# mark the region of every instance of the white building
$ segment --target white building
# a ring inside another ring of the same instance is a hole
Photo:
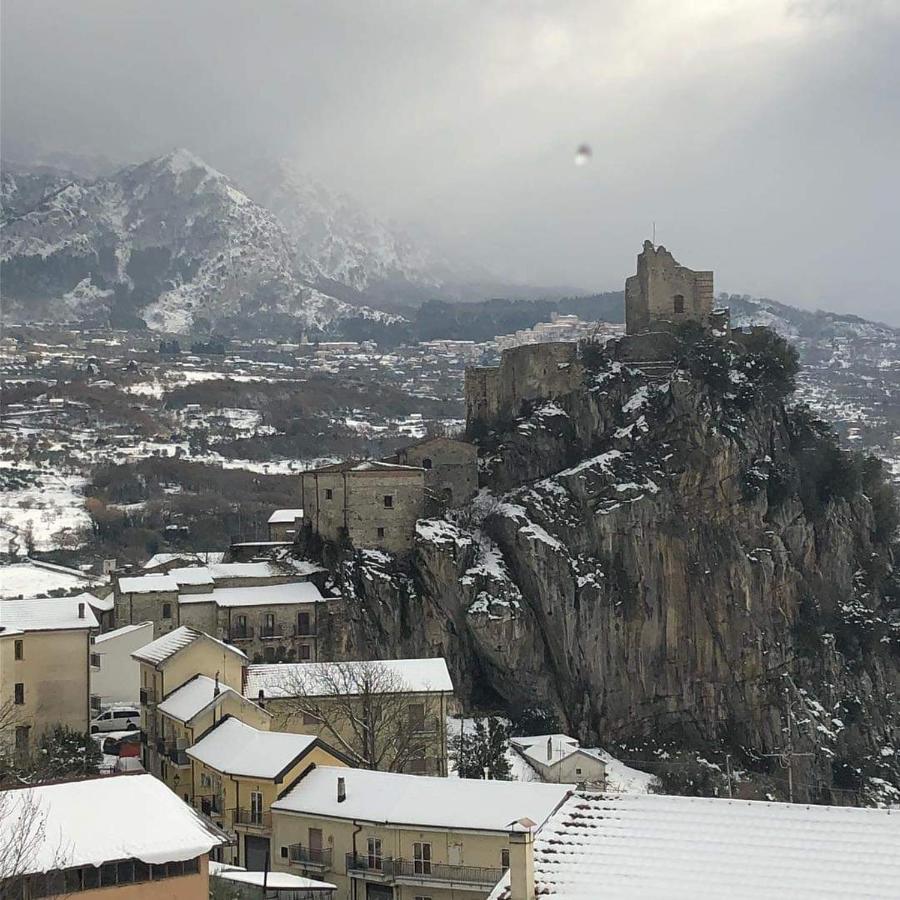
[[[599,789],[606,786],[606,764],[603,752],[595,749],[582,748],[578,740],[564,734],[548,734],[535,736],[510,738],[510,745],[537,773],[542,781],[553,783],[576,783],[582,786],[591,786]]]
[[[704,898],[806,900],[898,897],[900,882],[900,817],[895,810],[744,801],[645,794],[614,794],[579,792],[570,797],[537,832],[510,837],[510,871],[491,892],[489,900],[579,900],[603,898],[673,898],[677,900]]]
[[[96,636],[92,642],[90,684],[92,709],[97,710],[113,705],[138,703],[140,687],[140,667],[138,662],[132,658],[132,653],[154,640],[153,622],[144,622],[136,625],[128,625]]]

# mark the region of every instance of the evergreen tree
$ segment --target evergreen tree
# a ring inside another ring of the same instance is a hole
[[[507,754],[509,739],[509,729],[506,723],[493,716],[486,719],[475,719],[473,731],[466,731],[464,727],[450,742],[450,756],[460,777],[476,779],[510,780],[511,772]]]

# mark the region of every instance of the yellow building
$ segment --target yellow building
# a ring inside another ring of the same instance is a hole
[[[11,718],[10,727],[0,730],[0,739],[12,744],[2,749],[29,754],[48,730],[60,724],[85,734],[89,730],[90,712],[90,632],[99,626],[90,606],[77,598],[46,598],[42,599],[8,600],[0,602],[0,711]]]
[[[413,900],[424,897],[434,900],[474,900],[486,897],[509,866],[511,824],[526,818],[539,827],[567,797],[574,785],[456,779],[406,775],[359,769],[320,766],[304,774],[294,787],[272,805],[272,866],[281,871],[310,871],[307,849],[315,843],[327,850],[327,864],[313,871],[315,876],[337,885],[338,900]]]
[[[253,665],[246,670],[244,693],[273,715],[272,729],[317,734],[347,755],[358,766],[419,774],[447,775],[447,739],[446,722],[453,696],[453,684],[444,658],[416,659]]]
[[[179,733],[171,722],[177,721],[173,715],[168,716],[170,727],[168,731],[158,707],[176,690],[199,674],[218,681],[220,688],[227,687],[240,692],[243,668],[247,662],[247,656],[240,650],[193,629],[181,626],[146,645],[131,655],[140,665],[140,692],[143,765],[147,770],[174,787],[177,774],[180,795],[185,792],[181,787],[189,770],[179,757],[177,741]],[[224,698],[212,707],[218,711],[221,703],[234,704],[232,698]],[[176,743],[166,743],[167,733]]]
[[[272,716],[233,689],[206,675],[197,674],[165,697],[156,707],[158,731],[157,746],[162,768],[158,774],[185,802],[194,803],[194,789],[191,764],[186,752],[199,738],[228,716],[233,716],[246,724],[268,731]]]
[[[235,833],[236,845],[224,854],[233,857],[224,861],[260,871],[264,869],[270,846],[272,803],[306,772],[317,766],[344,767],[346,759],[314,736],[261,730],[232,717],[225,717],[186,752],[192,766],[194,805],[219,826]]]
[[[210,851],[228,842],[225,834],[200,816],[151,775],[140,773],[16,788],[2,792],[4,815],[0,817],[0,846],[9,847],[17,840],[26,850],[17,862],[15,875],[0,881],[0,896],[7,899],[58,898],[75,896],[91,900],[209,900],[208,862]]]

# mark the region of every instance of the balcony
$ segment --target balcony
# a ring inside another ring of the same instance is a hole
[[[179,748],[176,742],[170,740],[158,739],[156,743],[157,752],[174,766],[183,767],[188,767],[192,761],[187,757],[185,748]]]
[[[224,809],[223,799],[221,795],[217,794],[203,795],[195,796],[195,803],[199,802],[199,807],[202,814],[208,817],[220,819],[223,817]]]
[[[267,810],[251,810],[238,808],[233,811],[233,825],[238,826],[262,830],[271,830],[271,812]]]
[[[155,692],[153,688],[141,688],[139,691],[140,706],[147,706],[155,704],[157,701]]]
[[[430,717],[411,718],[409,723],[410,731],[416,734],[435,734],[439,732],[440,728],[438,717]]]
[[[288,864],[300,866],[305,869],[314,869],[326,871],[331,869],[333,853],[331,848],[313,848],[297,844],[288,846]]]
[[[229,638],[231,642],[251,640],[254,638],[254,627],[247,625],[243,626],[231,626],[229,633]]]
[[[501,868],[445,864],[422,860],[414,860],[386,857],[380,858],[350,853],[345,855],[347,872],[351,877],[375,880],[383,882],[453,887],[461,889],[491,890],[505,873]]]

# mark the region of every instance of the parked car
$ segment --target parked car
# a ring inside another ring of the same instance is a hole
[[[105,711],[91,721],[91,733],[118,731],[129,731],[138,729],[140,725],[140,711],[133,707],[115,707]]]
[[[141,745],[139,731],[133,731],[129,732],[119,732],[111,733],[102,740],[102,752],[106,755],[125,757],[140,756]]]

